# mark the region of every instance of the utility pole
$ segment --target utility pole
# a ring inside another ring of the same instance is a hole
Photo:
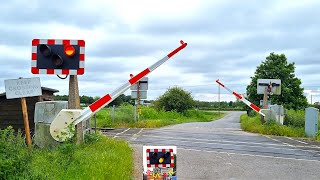
[[[219,111],[219,118],[220,116],[220,85],[218,83],[218,103],[219,109],[218,107]]]

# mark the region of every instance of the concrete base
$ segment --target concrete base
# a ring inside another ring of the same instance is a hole
[[[51,148],[59,144],[60,143],[53,139],[50,133],[50,124],[51,124],[53,120],[62,109],[66,109],[68,106],[68,102],[66,101],[46,101],[42,102],[37,102],[35,106],[35,120],[34,118],[35,126],[35,132],[34,143],[41,148]]]
[[[265,122],[271,119],[271,110],[269,109],[261,109],[261,112],[265,114],[265,116],[263,120],[265,121],[263,122]]]
[[[43,148],[51,148],[55,147],[60,144],[60,143],[53,139],[50,133],[50,124],[40,123],[36,123],[35,126],[35,132],[34,142],[38,147]]]
[[[265,114],[264,121],[265,122],[271,119],[275,120],[277,123],[283,125],[284,117],[284,115],[280,115],[278,114],[274,111],[270,109],[261,109],[261,112]]]

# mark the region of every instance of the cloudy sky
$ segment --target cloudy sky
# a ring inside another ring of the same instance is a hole
[[[266,1],[254,0],[239,1],[223,0],[218,1],[210,0],[163,0],[159,1],[143,0],[130,1],[120,0],[109,1],[105,0],[70,0],[66,1],[58,0],[54,1],[38,0],[12,0],[1,2],[0,11],[0,65],[0,92],[5,92],[4,83],[5,79],[40,77],[42,86],[59,89],[60,94],[68,94],[68,80],[60,80],[54,75],[31,75],[31,42],[33,38],[52,39],[83,39],[86,43],[86,55],[85,74],[79,78],[80,95],[101,96],[112,91],[129,79],[129,74],[136,74],[163,57],[180,45],[178,41],[183,40],[189,44],[186,48],[157,69],[148,75],[149,81],[148,99],[154,99],[165,92],[169,87],[178,86],[192,93],[195,99],[210,101],[217,101],[218,87],[214,80],[218,79],[231,89],[239,93],[244,93],[256,68],[270,52],[285,53],[289,62],[296,62],[296,76],[302,80],[302,85],[309,100],[312,92],[314,102],[320,100],[318,89],[320,92],[320,52],[319,43],[320,35],[319,31],[320,25],[320,1],[314,0],[270,0]],[[221,89],[221,100],[236,100],[226,90]],[[130,95],[130,89],[125,94]]]

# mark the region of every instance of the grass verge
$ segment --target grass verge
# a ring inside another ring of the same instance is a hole
[[[260,120],[260,116],[248,117],[248,115],[246,114],[242,114],[240,118],[241,128],[246,131],[250,132],[263,134],[270,135],[284,136],[293,137],[306,137],[304,130],[304,128],[299,127],[295,127],[277,124],[275,121],[271,120],[267,121],[266,123],[262,123]]]
[[[161,127],[169,125],[184,123],[193,122],[207,122],[218,119],[224,116],[224,114],[220,112],[220,117],[218,112],[208,111],[194,110],[190,110],[183,114],[173,111],[158,111],[151,107],[141,107],[141,114],[138,122],[134,122],[134,111],[132,106],[127,106],[125,107],[121,107],[117,109],[113,117],[110,109],[104,109],[100,110],[97,114],[97,127],[101,128],[105,127],[122,128],[132,127],[141,128],[154,128]],[[94,121],[91,121],[93,126]]]
[[[31,151],[29,151],[25,144],[24,140],[21,140],[21,135],[16,136],[12,130],[8,131],[0,130],[0,136],[2,140],[7,140],[0,144],[0,147],[7,151],[0,151],[0,179],[46,179],[50,180],[63,179],[77,179],[81,180],[94,179],[132,179],[133,169],[133,152],[128,143],[124,141],[101,136],[92,135],[87,138],[87,143],[79,145],[76,145],[72,143],[63,143],[58,148],[52,149],[39,149],[35,148]]]

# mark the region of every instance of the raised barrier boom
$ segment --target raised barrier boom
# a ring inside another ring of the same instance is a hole
[[[54,120],[50,126],[50,132],[53,138],[58,141],[64,141],[66,138],[71,136],[69,127],[72,123],[73,126],[83,121],[88,119],[94,115],[98,111],[102,108],[106,106],[115,99],[122,94],[127,90],[134,84],[147,75],[153,71],[169,59],[187,46],[187,43],[184,43],[181,39],[180,43],[182,44],[180,46],[158,61],[152,65],[131,78],[125,83],[109,94],[107,94],[88,106],[88,107],[82,110],[70,109],[65,109],[61,110]]]
[[[250,107],[251,108],[263,116],[265,116],[265,114],[261,112],[261,109],[257,106],[246,99],[241,95],[235,92],[228,88],[218,80],[215,81],[219,84],[219,85],[223,87],[228,91],[234,95],[240,100]]]

